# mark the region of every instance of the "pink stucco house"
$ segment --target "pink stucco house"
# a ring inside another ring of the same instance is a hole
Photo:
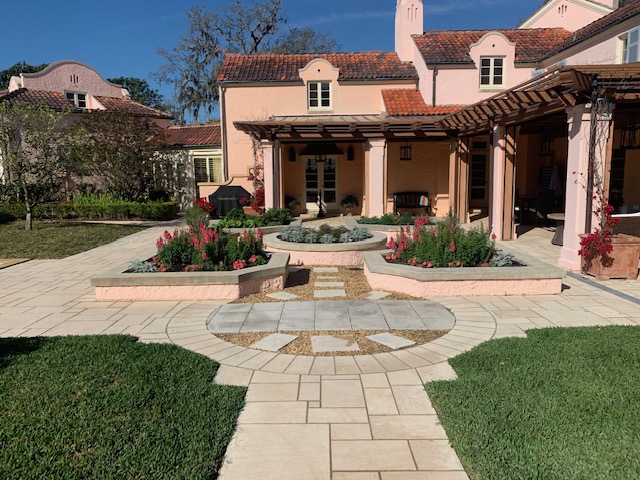
[[[246,176],[258,165],[263,165],[267,207],[285,206],[285,199],[296,198],[308,212],[341,213],[340,200],[350,194],[360,198],[360,214],[379,215],[394,210],[394,194],[408,191],[428,193],[433,214],[442,216],[451,209],[466,222],[473,215],[488,215],[490,227],[499,239],[515,239],[517,222],[562,211],[566,217],[561,266],[578,268],[578,234],[590,229],[591,205],[578,177],[587,173],[591,125],[600,125],[605,132],[602,168],[607,196],[616,197],[619,209],[640,204],[637,161],[638,147],[626,132],[637,129],[635,115],[640,79],[639,54],[640,0],[634,0],[619,8],[617,0],[550,0],[516,28],[505,30],[424,32],[423,0],[396,0],[395,52],[368,52],[292,55],[228,55],[220,73],[223,179],[219,184],[241,184],[250,189]],[[600,107],[598,116],[591,116],[594,88],[600,96],[593,99]],[[200,189],[202,196],[216,189],[215,183]]]

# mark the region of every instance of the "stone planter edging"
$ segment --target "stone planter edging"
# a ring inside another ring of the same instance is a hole
[[[223,230],[233,235],[238,235],[242,234],[246,231],[252,230],[254,231],[258,228],[260,228],[261,232],[265,235],[272,233],[277,233],[281,231],[281,230],[288,225],[276,225],[274,226],[258,227],[238,228],[224,228]],[[299,225],[302,223],[300,219],[296,219],[289,224],[291,226]],[[215,224],[211,222],[211,226],[215,226]]]
[[[371,287],[400,292],[422,297],[429,296],[513,295],[559,294],[562,289],[562,280],[567,275],[563,269],[546,264],[528,255],[510,250],[502,245],[498,248],[506,253],[510,253],[527,265],[518,267],[479,267],[426,269],[386,262],[384,255],[391,251],[363,253],[365,274]]]
[[[235,271],[219,272],[166,272],[144,273],[123,273],[129,265],[122,266],[117,270],[91,278],[91,283],[96,289],[96,300],[101,301],[140,301],[187,300],[228,300],[255,293],[280,290],[284,287],[288,274],[289,255],[285,253],[272,253],[268,264]]]
[[[290,253],[290,264],[295,265],[323,265],[346,266],[354,266],[363,264],[362,254],[367,251],[380,251],[386,248],[387,238],[384,234],[373,232],[373,237],[359,242],[328,244],[312,244],[285,242],[279,239],[277,233],[269,234],[264,237],[264,242],[268,251]]]

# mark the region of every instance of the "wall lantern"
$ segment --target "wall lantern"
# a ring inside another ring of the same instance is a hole
[[[412,160],[412,147],[410,143],[404,143],[400,148],[400,160],[403,161],[408,161]]]
[[[542,156],[551,156],[553,155],[553,151],[554,143],[553,139],[548,138],[544,138],[540,140],[539,151],[539,155]]]
[[[354,161],[355,159],[355,153],[353,148],[350,144],[347,150],[347,160],[350,161]]]
[[[620,147],[627,149],[636,149],[640,148],[640,137],[638,134],[639,125],[628,125],[621,129]]]

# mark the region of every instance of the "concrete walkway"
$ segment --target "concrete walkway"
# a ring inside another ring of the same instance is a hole
[[[248,386],[247,404],[239,420],[239,426],[229,448],[221,474],[222,480],[249,479],[420,480],[455,480],[467,478],[422,386],[423,382],[456,377],[446,360],[490,339],[508,336],[525,336],[528,329],[553,326],[640,325],[640,290],[638,282],[610,281],[603,285],[568,276],[564,293],[555,296],[501,297],[451,297],[432,299],[449,309],[457,321],[450,333],[432,343],[390,353],[344,357],[318,357],[286,355],[243,348],[222,341],[207,330],[206,321],[224,302],[96,302],[89,278],[138,257],[152,245],[164,229],[153,228],[64,260],[32,261],[0,270],[0,336],[18,336],[125,333],[135,335],[145,342],[172,342],[221,362],[216,382]],[[553,262],[552,232],[541,231],[509,245]]]

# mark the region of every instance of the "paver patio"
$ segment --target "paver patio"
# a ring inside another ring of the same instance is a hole
[[[433,300],[451,310],[457,321],[449,334],[431,343],[389,353],[348,357],[319,357],[288,355],[245,348],[224,342],[207,330],[206,321],[225,302],[96,302],[89,278],[141,256],[165,229],[161,227],[147,230],[63,260],[32,261],[0,270],[0,336],[21,336],[125,333],[138,336],[143,342],[171,342],[205,355],[221,363],[216,382],[248,386],[247,405],[240,418],[238,429],[229,447],[221,475],[222,480],[254,478],[273,479],[294,478],[348,480],[373,479],[386,480],[467,479],[455,452],[450,448],[422,383],[456,376],[445,360],[490,339],[508,336],[524,336],[529,329],[553,326],[640,324],[640,281],[585,281],[577,276],[567,276],[563,293],[555,296],[501,297],[442,297]],[[558,248],[549,243],[554,232],[537,229],[510,244],[555,265]],[[280,321],[293,325],[300,319],[287,301],[282,308]],[[237,304],[235,314],[249,320],[250,308]],[[251,318],[255,323],[270,317],[266,312]],[[363,306],[363,322],[369,312],[370,306]]]

